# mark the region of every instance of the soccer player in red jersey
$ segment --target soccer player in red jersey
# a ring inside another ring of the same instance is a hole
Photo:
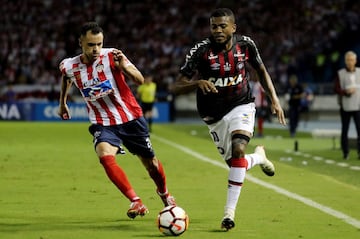
[[[139,157],[157,187],[157,192],[165,206],[176,204],[173,196],[169,194],[166,185],[166,177],[161,163],[156,157],[150,141],[148,128],[141,109],[134,96],[127,84],[126,80],[131,80],[140,85],[144,83],[144,78],[140,71],[130,62],[121,50],[110,48],[103,48],[103,41],[104,37],[102,28],[95,22],[88,22],[82,26],[79,41],[82,53],[74,57],[64,59],[60,64],[60,70],[62,74],[62,81],[58,114],[64,121],[71,118],[67,103],[70,86],[75,85],[80,91],[82,96],[86,103],[91,124],[89,130],[92,135],[96,153],[108,177],[131,203],[127,214],[131,219],[139,215],[143,216],[149,211],[132,187],[124,171],[116,162],[116,154],[125,152],[121,145],[126,147],[129,151]]]
[[[210,28],[211,36],[198,43],[190,50],[180,71],[180,75],[173,87],[174,93],[179,94],[197,90],[197,107],[199,115],[207,125],[211,136],[219,152],[230,168],[227,187],[227,199],[221,226],[224,230],[229,230],[235,226],[234,220],[236,207],[245,177],[246,171],[258,164],[267,176],[273,176],[275,172],[275,167],[267,158],[263,146],[256,146],[254,154],[245,154],[246,148],[254,132],[255,112],[255,106],[249,83],[249,69],[250,65],[257,72],[261,84],[271,100],[272,113],[276,114],[280,124],[286,125],[286,120],[271,78],[264,65],[254,41],[250,37],[234,34],[236,30],[235,16],[230,9],[222,8],[214,11],[210,17]]]

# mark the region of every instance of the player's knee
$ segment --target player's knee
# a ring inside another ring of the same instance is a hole
[[[245,156],[245,151],[244,147],[240,144],[233,144],[232,149],[232,157],[235,158],[241,158]]]
[[[243,158],[245,155],[245,151],[248,143],[250,139],[248,136],[240,134],[236,134],[232,136],[232,157],[235,158]]]

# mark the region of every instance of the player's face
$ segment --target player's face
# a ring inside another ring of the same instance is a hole
[[[88,31],[84,37],[83,35],[80,39],[80,45],[86,62],[92,62],[96,60],[99,56],[103,45],[103,33],[99,33],[95,34],[91,33],[91,31]]]
[[[213,37],[216,43],[221,44],[225,44],[229,42],[236,30],[236,25],[233,20],[229,17],[228,16],[224,16],[222,17],[214,17],[210,18],[210,28],[211,34]]]

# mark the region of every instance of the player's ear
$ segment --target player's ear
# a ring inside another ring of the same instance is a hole
[[[234,22],[233,27],[233,33],[235,33],[237,28],[237,26]]]
[[[81,47],[82,47],[81,38],[78,39],[79,45]]]

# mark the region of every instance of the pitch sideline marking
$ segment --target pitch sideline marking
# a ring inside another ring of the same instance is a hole
[[[325,213],[334,217],[342,220],[348,224],[360,229],[360,221],[356,219],[341,212],[326,206],[316,202],[310,199],[289,191],[282,188],[259,179],[247,173],[246,175],[246,179],[252,182],[257,184],[293,199],[301,202],[309,206],[317,209]],[[158,136],[152,134],[152,138],[154,138],[164,143],[180,150],[200,160],[211,164],[228,170],[227,165],[211,159],[199,153],[188,148]]]
[[[296,156],[301,156],[307,158],[311,158],[316,161],[320,161],[325,160],[322,162],[324,162],[330,165],[334,165],[345,168],[349,168],[351,170],[360,171],[360,166],[357,166],[353,165],[343,162],[336,163],[334,160],[330,159],[325,159],[322,157],[314,155],[314,156],[307,153],[303,153],[299,151],[287,150],[285,150],[285,153],[290,154],[292,154]]]

